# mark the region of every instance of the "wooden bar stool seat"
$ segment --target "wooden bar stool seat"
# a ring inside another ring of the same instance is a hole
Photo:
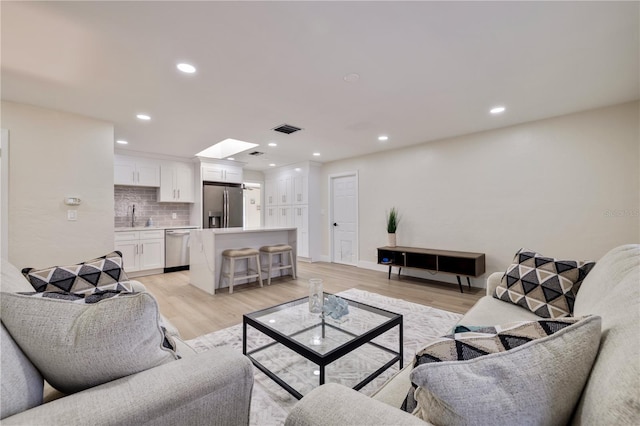
[[[293,254],[293,250],[290,245],[282,244],[278,245],[274,245],[264,246],[260,248],[260,254],[267,256],[268,261],[266,268],[262,266],[262,271],[267,273],[267,284],[270,285],[273,271],[280,271],[280,275],[282,275],[282,270],[290,270],[290,274],[294,280],[296,278]],[[279,256],[276,266],[273,263],[273,256]],[[287,264],[283,263],[288,253],[289,263]]]
[[[222,252],[222,261],[220,274],[219,287],[223,286],[224,278],[227,278],[229,285],[229,294],[233,293],[233,287],[236,281],[243,280],[249,280],[256,277],[263,288],[262,272],[260,262],[260,254],[258,250],[251,248],[243,248],[241,249],[227,249]],[[246,274],[238,275],[236,273],[236,261],[240,261],[242,260],[246,260]],[[255,269],[250,267],[250,261],[252,258],[255,262]],[[225,273],[225,263],[228,267]]]

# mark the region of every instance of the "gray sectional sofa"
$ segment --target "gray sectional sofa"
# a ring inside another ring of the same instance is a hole
[[[239,352],[215,348],[198,354],[180,339],[177,331],[164,319],[164,324],[175,341],[180,359],[167,362],[152,368],[68,395],[62,395],[43,382],[42,376],[14,339],[22,336],[12,336],[5,327],[6,316],[0,330],[1,380],[0,423],[6,425],[139,425],[147,424],[160,425],[244,425],[249,424],[249,411],[253,380],[253,368],[251,362]],[[1,287],[3,292],[33,292],[32,288],[16,268],[3,261]],[[100,356],[92,361],[97,364],[105,362]],[[141,283],[136,283],[136,290],[145,290]],[[127,348],[112,348],[121,351],[127,352]],[[5,294],[6,299],[14,298]]]
[[[575,299],[574,316],[596,315],[601,317],[601,335],[598,353],[578,402],[573,409],[571,424],[592,425],[640,425],[640,245],[625,245],[613,249],[599,260],[583,282]],[[298,402],[287,418],[286,425],[291,426],[353,425],[357,424],[380,425],[423,425],[427,423],[412,415],[399,409],[410,388],[411,364],[390,380],[371,398],[346,387],[336,384],[326,384],[315,389]],[[487,282],[487,295],[479,300],[466,314],[459,323],[466,325],[481,325],[500,324],[513,321],[541,319],[537,315],[519,306],[492,297],[494,290],[501,280],[503,272],[489,275]],[[501,401],[497,400],[492,403],[494,410],[501,410]],[[476,402],[472,398],[467,402],[472,408]],[[521,419],[521,424],[531,424],[527,419]]]

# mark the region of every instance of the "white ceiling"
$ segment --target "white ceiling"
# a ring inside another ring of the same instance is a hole
[[[255,171],[306,160],[326,162],[638,99],[640,95],[639,72],[639,2],[129,2],[1,2],[2,99],[73,112],[112,122],[116,138],[130,141],[124,149],[189,158],[221,139],[232,138],[260,144],[261,157],[235,156]],[[284,123],[305,129],[289,136],[270,130]],[[184,75],[174,68],[181,60],[197,66],[196,75]],[[506,105],[507,111],[499,117],[487,112],[494,105]],[[350,84],[343,79],[348,73],[359,73],[360,80]],[[134,117],[143,111],[153,118],[144,123]],[[390,135],[387,143],[376,140],[379,134]],[[266,146],[271,140],[279,143],[276,148]]]

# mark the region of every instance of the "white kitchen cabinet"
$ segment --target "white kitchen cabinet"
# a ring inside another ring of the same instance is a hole
[[[278,223],[278,208],[276,207],[267,207],[265,210],[265,227],[275,227],[279,226]]]
[[[145,239],[141,237],[139,241],[140,249],[139,264],[140,270],[148,270],[160,268],[164,268],[164,257],[165,253],[164,246],[164,234],[161,238],[153,238]],[[142,231],[141,235],[145,233]]]
[[[308,204],[308,193],[307,176],[302,174],[298,174],[293,177],[293,203],[299,205]]]
[[[265,206],[274,206],[278,205],[278,189],[276,180],[272,179],[273,180],[265,180]]]
[[[160,166],[159,162],[153,160],[119,155],[114,155],[114,185],[120,185],[158,187],[160,186]]]
[[[150,271],[150,273],[155,273],[160,269],[164,268],[164,230],[151,230],[147,231],[123,231],[115,233],[115,249],[123,253],[124,270],[127,274],[134,273],[135,276],[144,275],[144,271]]]
[[[242,183],[243,174],[242,173],[242,167],[233,165],[215,164],[202,164],[202,177],[203,181],[223,182],[234,183]]]
[[[311,162],[307,162],[265,172],[265,226],[297,227],[297,256],[308,258],[312,261],[319,258],[321,252],[322,234],[322,222],[319,190],[320,186],[320,164]]]
[[[303,257],[309,257],[309,238],[308,205],[297,205],[292,208],[294,219],[294,225],[297,229],[297,255]]]
[[[194,178],[194,170],[192,165],[179,162],[166,162],[161,165],[161,184],[158,193],[158,202],[173,202],[192,203],[195,201]]]
[[[127,273],[136,271],[140,270],[139,263],[139,258],[137,253],[138,249],[138,238],[133,241],[117,241],[116,237],[115,250],[122,252],[123,264],[123,268]]]
[[[277,183],[278,200],[277,203],[279,205],[289,205],[293,203],[293,199],[292,192],[293,194],[292,181],[292,177],[289,175],[285,175],[278,178]]]
[[[292,206],[277,206],[278,218],[278,227],[294,227],[294,217],[292,213]]]

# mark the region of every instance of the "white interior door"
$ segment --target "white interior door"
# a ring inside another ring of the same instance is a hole
[[[348,174],[330,177],[331,199],[331,221],[330,225],[331,229],[332,259],[333,262],[351,265],[356,265],[358,257],[358,237],[357,233],[358,227],[358,196],[357,189],[358,185],[357,172]]]

